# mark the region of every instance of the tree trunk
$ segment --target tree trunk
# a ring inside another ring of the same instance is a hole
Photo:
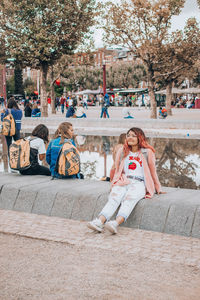
[[[44,63],[45,64],[42,64],[40,71],[41,77],[40,84],[41,84],[40,88],[41,94],[40,93],[41,100],[40,98],[41,104],[41,116],[44,117],[48,117],[48,111],[47,94],[47,78],[48,68],[48,64]]]
[[[157,119],[157,104],[155,96],[154,88],[154,84],[153,80],[149,79],[148,82],[148,87],[150,99],[151,107],[151,111],[150,118],[155,119]]]
[[[4,171],[7,172],[8,172],[8,150],[5,136],[3,135],[1,135],[2,151],[2,158],[4,166]]]
[[[54,82],[54,76],[53,67],[52,65],[51,74],[51,104],[52,114],[56,114],[55,101],[55,97]]]
[[[170,82],[167,84],[166,91],[166,107],[168,115],[172,115],[171,105],[172,97],[172,82]]]

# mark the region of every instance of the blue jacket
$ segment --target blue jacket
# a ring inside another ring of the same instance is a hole
[[[75,110],[73,106],[70,106],[67,111],[66,116],[66,118],[71,117],[75,114]]]
[[[59,144],[61,139],[61,137],[59,137],[50,141],[46,154],[46,160],[47,162],[50,166],[51,175],[54,177],[59,178],[77,178],[77,176],[76,175],[70,176],[65,177],[60,175],[56,172],[55,171],[55,167],[58,155],[61,148],[63,144]],[[71,138],[70,141],[74,146],[76,146],[73,140]],[[65,141],[67,141],[66,139]]]
[[[35,115],[40,112],[40,109],[38,108],[34,108],[32,111],[32,115]]]
[[[21,129],[21,124],[22,114],[22,110],[18,109],[20,110],[12,108],[11,111],[11,113],[13,117],[15,120],[16,126],[16,130],[20,131]],[[8,108],[7,110],[6,108],[5,113],[1,113],[1,121],[3,121],[4,117],[6,117],[9,113]]]

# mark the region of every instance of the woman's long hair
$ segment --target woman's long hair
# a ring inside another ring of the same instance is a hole
[[[61,123],[55,133],[54,138],[62,137],[61,138],[60,144],[63,144],[65,139],[70,139],[71,137],[68,132],[69,128],[73,126],[72,125],[70,122],[65,122]]]
[[[15,97],[11,97],[8,101],[7,106],[8,109],[10,109],[14,108],[18,110],[19,110],[18,104],[17,103],[14,98]]]
[[[47,143],[49,142],[49,131],[47,127],[43,124],[40,124],[36,126],[32,132],[32,136],[33,136],[43,139],[44,142]]]
[[[126,139],[126,133],[122,133],[122,135],[121,133],[118,140],[118,144],[124,144],[124,143]]]
[[[134,132],[138,139],[138,143],[139,149],[143,148],[147,148],[152,150],[155,154],[155,149],[148,143],[145,135],[142,129],[136,127],[132,127],[134,128],[129,129],[127,133],[127,135],[130,131]],[[126,139],[123,150],[124,152],[124,156],[126,157],[129,153],[131,150],[131,146],[128,145],[127,141]]]

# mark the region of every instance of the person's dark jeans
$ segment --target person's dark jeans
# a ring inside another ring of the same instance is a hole
[[[64,112],[64,104],[61,104],[61,111],[63,115]]]
[[[16,132],[14,136],[5,136],[7,144],[8,152],[9,154],[9,148],[12,143],[12,139],[13,137],[14,141],[16,141],[20,139],[20,130],[16,130]]]
[[[20,171],[20,174],[25,175],[42,175],[51,176],[51,172],[50,171],[47,167],[43,166],[42,166],[38,164],[39,165],[37,165],[33,167],[31,167],[26,170]]]
[[[102,107],[101,115],[100,118],[102,118],[105,111],[106,116],[109,118],[109,113],[108,115],[107,107]]]

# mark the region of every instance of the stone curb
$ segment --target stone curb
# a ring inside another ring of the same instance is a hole
[[[0,173],[0,209],[19,211],[76,220],[89,221],[96,217],[107,201],[107,197],[110,190],[110,184],[106,182],[90,180],[51,180],[51,177],[39,176],[22,176],[18,174],[10,174]],[[139,202],[126,222],[123,226],[172,234],[182,235],[190,237],[200,238],[200,191],[196,190],[169,188],[163,188],[168,194],[156,195],[151,199],[143,199]]]

